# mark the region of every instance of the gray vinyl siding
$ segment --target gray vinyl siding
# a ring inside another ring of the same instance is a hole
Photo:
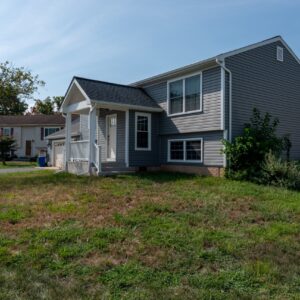
[[[88,140],[89,138],[89,134],[88,123],[89,117],[86,113],[85,115],[81,114],[80,117],[80,129],[81,139],[84,140]]]
[[[278,135],[289,134],[292,142],[291,159],[300,159],[300,66],[293,56],[291,55],[281,42],[274,42],[274,43],[241,53],[226,59],[226,66],[232,71],[232,129],[233,137],[241,134],[244,124],[249,121],[254,107],[258,108],[262,113],[268,112],[273,116],[279,118],[280,122],[278,129]],[[276,47],[278,45],[284,48],[284,62],[277,61],[276,56]]]
[[[211,69],[203,71],[203,110],[202,112],[170,117],[167,116],[167,81],[144,88],[148,95],[158,103],[164,110],[161,114],[160,119],[160,134],[170,134],[206,131],[213,131],[222,129],[221,128],[221,73],[219,66]]]
[[[113,114],[117,114],[117,128],[116,155],[116,161],[120,163],[125,163],[125,129],[126,117],[124,111],[120,111],[100,109],[98,112],[98,135],[99,143],[101,146],[101,151],[102,161],[106,161],[107,155],[106,129],[106,116],[109,115]]]
[[[221,140],[223,137],[223,131],[216,132],[203,132],[184,134],[169,135],[161,137],[160,148],[160,156],[161,164],[173,164],[177,165],[182,164],[182,165],[217,166],[223,166],[223,156],[221,152],[222,147]],[[203,138],[203,153],[202,155],[203,159],[203,163],[191,163],[181,162],[183,163],[177,162],[168,162],[168,140],[175,139],[188,139],[190,138]]]
[[[151,113],[151,133],[152,131],[151,140],[151,151],[135,150],[135,111],[131,110],[129,112],[129,166],[133,167],[146,166],[155,166],[159,165],[159,139],[158,135],[159,129],[159,113]]]

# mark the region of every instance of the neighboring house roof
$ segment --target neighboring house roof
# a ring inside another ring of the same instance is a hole
[[[58,114],[54,114],[56,115],[30,115],[8,116],[0,116],[0,126],[16,126],[20,127],[25,126],[53,126],[57,125],[60,126],[64,126],[65,124],[65,119],[62,115]]]
[[[72,121],[71,136],[74,137],[80,136],[80,118],[76,118],[76,119]],[[46,139],[50,140],[65,139],[66,133],[65,129],[62,129],[52,134],[47,136]]]
[[[74,78],[80,86],[88,96],[91,101],[110,103],[125,105],[140,106],[161,109],[158,105],[143,89],[131,86],[101,81],[88,79],[74,76]]]
[[[300,60],[297,56],[284,40],[281,36],[277,36],[270,38],[257,43],[256,43],[231,51],[220,54],[204,60],[199,61],[195,63],[187,65],[183,67],[177,68],[167,72],[162,73],[158,75],[147,78],[130,84],[132,86],[144,86],[149,84],[153,84],[156,82],[169,79],[170,78],[181,74],[187,72],[192,72],[200,68],[198,67],[204,68],[212,66],[216,63],[217,59],[221,61],[228,57],[247,51],[278,41],[282,43],[300,65]]]

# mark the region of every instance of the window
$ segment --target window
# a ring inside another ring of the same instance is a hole
[[[11,134],[11,129],[9,128],[3,128],[3,136],[10,136]]]
[[[284,58],[283,53],[283,48],[279,46],[277,46],[277,59],[278,61],[283,62]]]
[[[194,112],[202,110],[202,96],[201,98],[202,90],[202,77],[201,73],[195,75],[178,80],[170,81],[168,84],[168,114],[173,115]]]
[[[136,113],[135,116],[135,128],[136,132],[135,145],[135,150],[151,150],[151,114],[143,113]]]
[[[203,140],[202,138],[198,139],[173,140],[169,140],[168,147],[168,161],[189,162],[198,162],[198,163],[202,162],[202,152]]]
[[[44,128],[44,137],[48,137],[47,136],[52,134],[60,130],[60,128]]]

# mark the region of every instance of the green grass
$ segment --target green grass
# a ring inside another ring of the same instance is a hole
[[[0,299],[300,299],[300,193],[272,187],[259,186],[251,183],[230,181],[222,178],[203,177],[163,173],[127,175],[106,178],[78,177],[66,174],[55,174],[50,171],[42,171],[38,173],[21,173],[1,175],[0,187]]]
[[[7,161],[5,166],[1,161],[0,163],[0,169],[17,168],[32,167],[36,167],[37,165],[37,163],[35,162],[31,162],[15,161]]]

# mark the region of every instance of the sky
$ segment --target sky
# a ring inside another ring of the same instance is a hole
[[[2,62],[9,61],[18,67],[23,66],[46,82],[46,86],[40,89],[33,97],[43,99],[47,97],[64,95],[73,75],[106,81],[127,84],[228,51],[278,35],[282,36],[298,56],[300,56],[300,20],[299,16],[300,0],[153,0],[81,0],[7,0],[0,3],[0,57]]]

